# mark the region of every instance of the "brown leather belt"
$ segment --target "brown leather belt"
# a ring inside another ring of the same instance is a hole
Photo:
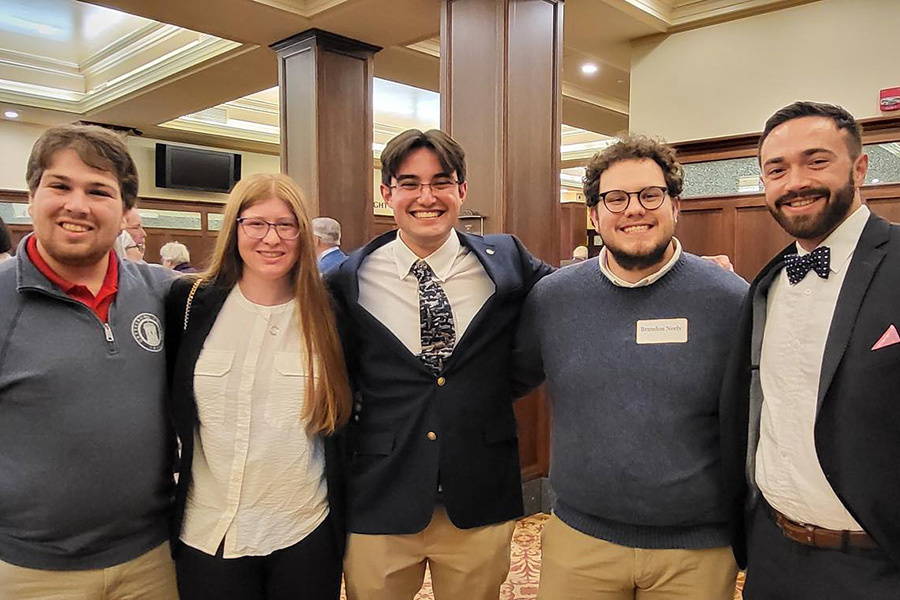
[[[866,549],[877,549],[878,547],[873,538],[866,533],[861,531],[832,530],[798,523],[792,520],[772,507],[768,506],[777,526],[781,529],[785,537],[801,544],[817,548],[841,550],[845,551],[849,548]]]

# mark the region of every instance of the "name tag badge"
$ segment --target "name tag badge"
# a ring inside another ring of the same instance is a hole
[[[652,344],[685,343],[688,341],[688,320],[685,318],[670,319],[638,320],[636,324],[636,344]]]

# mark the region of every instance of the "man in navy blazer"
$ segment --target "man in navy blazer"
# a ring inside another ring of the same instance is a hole
[[[475,236],[453,229],[467,192],[464,151],[445,132],[408,130],[390,141],[382,153],[382,194],[400,227],[373,240],[325,277],[334,296],[350,375],[355,391],[354,413],[351,421],[347,499],[349,536],[345,572],[349,600],[411,600],[419,589],[428,563],[437,600],[496,600],[509,568],[510,542],[515,519],[523,513],[510,353],[521,306],[532,285],[552,269],[535,258],[511,235]]]
[[[341,229],[340,224],[337,220],[327,217],[319,217],[313,219],[311,223],[316,244],[317,264],[319,272],[323,274],[341,264],[348,256],[340,249],[341,237]]]
[[[721,410],[723,454],[736,557],[748,566],[744,599],[856,599],[895,598],[900,591],[900,483],[897,473],[900,450],[900,228],[870,213],[861,201],[859,189],[865,180],[869,159],[863,153],[859,126],[847,110],[831,105],[799,101],[776,112],[767,123],[758,148],[767,205],[780,226],[797,239],[764,268],[753,283],[739,328],[739,344],[726,377]]]

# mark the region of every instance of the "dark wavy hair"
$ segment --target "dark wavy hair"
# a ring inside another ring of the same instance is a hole
[[[845,109],[837,105],[805,101],[797,101],[775,112],[766,122],[758,144],[758,159],[761,159],[761,149],[764,142],[774,129],[784,123],[795,119],[807,117],[821,117],[831,119],[838,130],[846,132],[845,139],[850,156],[854,159],[862,153],[862,135],[861,128],[853,116]]]
[[[684,172],[682,166],[677,162],[674,149],[661,140],[638,134],[625,134],[618,140],[593,156],[586,168],[586,173],[583,179],[583,188],[588,208],[595,206],[600,202],[599,191],[599,181],[602,173],[616,163],[621,161],[650,159],[659,165],[664,174],[668,195],[673,198],[679,197],[683,189]]]

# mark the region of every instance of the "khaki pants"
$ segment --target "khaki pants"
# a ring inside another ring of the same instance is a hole
[[[510,563],[510,544],[515,525],[514,521],[472,529],[459,529],[451,523],[443,507],[438,507],[430,523],[422,532],[406,535],[382,535],[350,534],[344,564],[346,588],[348,600],[412,600],[422,586],[427,562],[431,575],[435,600],[498,600],[500,588],[508,574]]]
[[[697,550],[669,549],[652,550],[623,547],[584,534],[570,527],[553,515],[544,525],[542,536],[542,564],[538,600],[734,600],[737,566],[730,547]]]
[[[170,553],[168,541],[160,546],[135,559],[109,568],[83,571],[54,571],[31,569],[0,562],[0,599],[5,600],[178,600],[174,566]]]

